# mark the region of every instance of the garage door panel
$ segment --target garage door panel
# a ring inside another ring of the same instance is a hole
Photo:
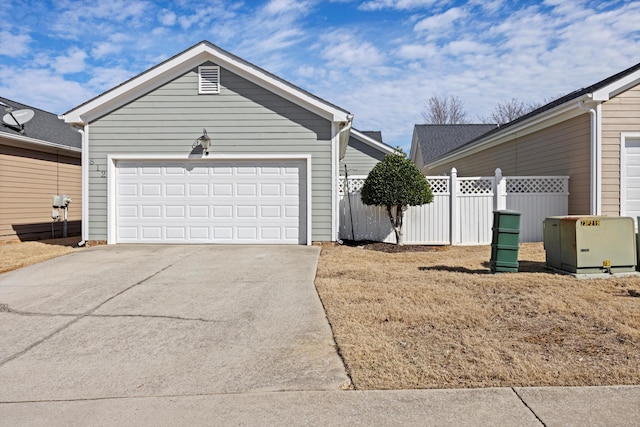
[[[116,225],[116,240],[123,243],[148,242],[187,243],[306,243],[306,192],[301,192],[301,188],[306,188],[306,163],[302,161],[280,160],[263,161],[218,161],[200,162],[186,161],[164,162],[125,162],[117,164]]]

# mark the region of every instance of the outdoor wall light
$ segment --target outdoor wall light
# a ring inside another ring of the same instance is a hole
[[[212,141],[210,137],[208,135],[206,129],[203,129],[203,135],[196,139],[194,146],[199,145],[201,146],[203,150],[205,155],[208,155],[209,153],[208,151],[211,146]]]

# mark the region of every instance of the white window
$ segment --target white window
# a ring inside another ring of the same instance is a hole
[[[220,66],[198,66],[199,83],[199,87],[198,94],[220,94]]]

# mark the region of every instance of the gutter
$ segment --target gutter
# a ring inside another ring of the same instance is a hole
[[[19,135],[15,135],[6,133],[0,133],[0,137],[4,137],[5,138],[23,143],[34,145],[41,147],[46,147],[58,150],[75,153],[81,153],[82,149],[56,143]]]

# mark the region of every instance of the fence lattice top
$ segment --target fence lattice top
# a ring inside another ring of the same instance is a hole
[[[348,187],[349,193],[355,193],[359,192],[362,188],[364,184],[366,178],[357,177],[359,178],[349,178],[348,183]],[[341,177],[338,183],[338,188],[339,194],[344,194],[345,190],[345,178]]]
[[[568,193],[568,179],[565,177],[504,177],[506,184],[506,192],[509,194],[562,194]],[[459,185],[459,194],[464,195],[491,195],[494,191],[494,183],[495,179],[492,177],[477,177],[473,178],[457,178]],[[451,177],[445,176],[432,176],[426,177],[434,195],[445,195],[450,193],[450,187]],[[348,190],[351,194],[360,192],[364,184],[366,177],[358,176],[349,178]],[[341,177],[338,183],[339,194],[344,194],[345,190],[345,178]]]
[[[481,194],[485,194],[489,195],[493,193],[494,180],[490,178],[458,178],[460,184],[459,188],[460,194],[473,194],[477,195]]]
[[[528,177],[519,178],[511,177],[506,177],[506,189],[507,193],[525,193],[529,194],[534,193],[542,193],[546,194],[553,193],[565,193],[569,190],[566,187],[567,179],[562,177],[540,177],[542,178]]]
[[[428,177],[427,180],[434,195],[443,194],[449,194],[449,187],[450,177]],[[362,188],[366,178],[359,177],[355,178],[350,177],[348,181],[349,193],[358,193]],[[345,190],[345,181],[344,177],[340,177],[338,184],[338,188],[339,194],[344,194]]]

